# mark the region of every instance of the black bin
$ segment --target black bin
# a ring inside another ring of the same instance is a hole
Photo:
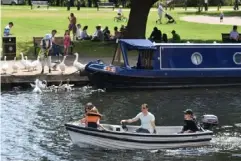
[[[16,55],[16,37],[8,36],[4,37],[2,37],[2,56],[3,54],[2,58],[4,58],[5,55],[7,58],[7,60],[13,60]]]

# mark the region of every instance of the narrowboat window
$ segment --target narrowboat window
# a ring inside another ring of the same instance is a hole
[[[191,59],[192,63],[195,65],[200,65],[201,64],[203,59],[201,54],[198,52],[196,52],[192,54]]]
[[[116,50],[116,52],[113,59],[112,64],[112,65],[119,66],[124,66],[124,61],[122,51],[120,46],[119,44]]]
[[[133,68],[140,69],[153,69],[153,62],[154,50],[139,50],[137,56],[138,54],[137,58],[137,62],[134,66],[133,64]]]
[[[241,63],[241,52],[237,52],[233,55],[233,59],[234,63],[240,65]]]

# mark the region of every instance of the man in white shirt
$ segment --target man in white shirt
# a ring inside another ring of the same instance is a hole
[[[119,19],[121,18],[122,14],[122,7],[121,5],[117,11],[117,15]]]
[[[146,104],[142,104],[141,109],[142,112],[141,112],[135,117],[131,119],[125,120],[121,120],[121,124],[126,122],[129,123],[135,122],[139,120],[140,118],[141,122],[141,126],[140,128],[136,130],[136,132],[143,133],[156,133],[155,124],[155,118],[153,114],[149,112],[148,111],[148,105]]]
[[[230,33],[230,39],[235,42],[239,41],[239,34],[237,30],[237,26],[235,25],[234,24],[233,29]]]
[[[159,19],[156,21],[156,24],[158,20],[159,22],[160,23],[161,23],[162,17],[162,15],[164,11],[163,12],[163,8],[161,4],[162,3],[159,3],[158,10]]]

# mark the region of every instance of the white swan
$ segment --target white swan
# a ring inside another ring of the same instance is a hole
[[[6,73],[9,67],[7,61],[6,60],[6,56],[4,56],[4,65],[3,63],[2,68],[3,74],[7,74]]]
[[[17,73],[17,72],[19,68],[18,64],[16,62],[16,57],[14,57],[14,62],[12,66],[13,72],[13,73]]]
[[[62,87],[65,91],[72,91],[72,86],[73,88],[74,84],[69,84],[70,80],[68,78],[66,84],[63,84]]]
[[[78,53],[73,54],[76,55],[76,58],[74,62],[73,61],[73,66],[79,71],[84,71],[86,65],[79,62],[78,61]]]
[[[37,58],[37,60],[36,60],[32,62],[31,61],[30,68],[32,68],[32,70],[37,70],[37,67],[41,64],[39,59],[40,59],[39,55]]]
[[[47,89],[47,81],[45,80],[42,81],[38,79],[36,79],[35,82],[35,84],[30,83],[30,84],[32,88],[36,88],[36,87],[42,90],[45,89]]]
[[[64,62],[66,58],[66,57],[65,55],[62,61],[59,65],[59,67],[62,73],[62,75],[65,71],[66,66],[65,66]]]
[[[26,55],[25,57],[25,69],[28,69],[26,70],[31,71],[31,63],[28,59]]]
[[[24,56],[22,52],[20,53],[21,57],[21,62],[24,67],[24,69],[27,69],[26,63],[26,59],[25,61]]]
[[[34,93],[42,93],[42,91],[39,86],[39,80],[37,78],[35,81],[35,86],[33,90]]]

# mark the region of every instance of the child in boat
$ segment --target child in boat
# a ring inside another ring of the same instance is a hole
[[[195,121],[195,117],[191,109],[188,109],[184,111],[184,125],[182,130],[181,133],[193,133],[197,131],[199,131],[199,130]]]
[[[221,12],[220,15],[220,22],[223,22],[224,15],[222,10]]]
[[[97,108],[93,106],[94,107],[89,110],[90,109],[85,110],[87,111],[85,115],[85,118],[80,121],[83,122],[86,124],[86,127],[95,128],[96,130],[99,126],[100,127],[104,130],[106,130],[99,122],[102,116],[98,111],[98,109]]]

